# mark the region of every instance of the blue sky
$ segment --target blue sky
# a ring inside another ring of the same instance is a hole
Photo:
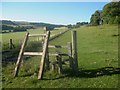
[[[97,10],[101,10],[105,4],[109,3],[107,2],[3,2],[2,5],[2,16],[0,16],[0,19],[10,20],[19,21],[26,21],[39,22],[43,22],[57,24],[75,24],[77,22],[87,21],[89,22],[92,12],[93,13]]]

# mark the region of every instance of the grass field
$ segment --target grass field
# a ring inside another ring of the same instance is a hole
[[[99,26],[83,27],[76,29],[77,33],[77,45],[78,59],[79,69],[78,73],[72,73],[69,69],[69,65],[65,66],[64,64],[64,74],[59,75],[57,72],[48,71],[44,73],[44,75],[43,80],[39,81],[38,79],[37,81],[38,66],[40,61],[40,57],[33,57],[26,59],[21,67],[20,74],[19,72],[19,77],[15,78],[13,77],[13,73],[15,65],[15,63],[10,63],[5,66],[2,68],[3,72],[2,79],[2,84],[3,88],[117,88],[119,87],[118,82],[118,77],[120,73],[120,70],[118,64],[118,26],[114,25],[106,25],[102,26]],[[65,45],[67,44],[67,42],[71,41],[71,31],[68,32],[50,42],[50,44]],[[66,50],[62,50],[60,51],[66,52]],[[51,58],[52,61],[55,58]]]
[[[40,28],[36,28],[38,29],[28,29],[27,32],[14,32],[8,33],[0,34],[1,37],[2,35],[2,42],[3,46],[2,44],[3,50],[7,48],[8,48],[9,43],[8,45],[9,42],[9,39],[12,39],[13,40],[13,44],[20,44],[23,40],[25,36],[25,35],[28,31],[30,34],[40,34],[44,33],[44,30]],[[62,30],[64,29],[60,28],[57,30],[51,30],[51,35],[54,35],[60,32],[60,31],[64,31]],[[38,37],[31,37],[33,38],[29,39],[30,40],[38,40]],[[65,29],[67,29],[66,27]]]

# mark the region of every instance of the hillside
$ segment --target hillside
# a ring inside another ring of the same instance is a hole
[[[0,24],[2,21],[2,25],[16,26],[25,26],[23,25],[30,26],[34,26],[37,27],[35,26],[40,27],[62,27],[66,25],[58,25],[54,24],[44,23],[32,22],[18,21],[14,21],[6,20],[2,20],[1,22],[0,20]]]
[[[27,58],[29,59],[24,58],[24,62],[21,67],[20,71],[19,76],[15,78],[13,77],[13,73],[15,66],[15,62],[11,62],[6,65],[2,68],[3,73],[2,78],[3,83],[3,88],[118,88],[118,76],[120,73],[120,68],[118,65],[118,39],[119,35],[118,34],[118,26],[116,25],[102,25],[100,26],[82,27],[76,29],[77,33],[77,44],[78,60],[79,72],[75,74],[70,71],[69,66],[68,64],[62,66],[64,66],[63,71],[64,69],[64,73],[62,75],[52,71],[48,71],[44,73],[43,80],[39,81],[40,80],[37,80],[40,57],[35,57]],[[68,41],[69,43],[71,40],[71,31],[68,31],[68,32],[50,42],[50,45],[66,45]],[[66,51],[61,49],[62,52],[67,52],[67,48]],[[55,53],[53,50],[49,52],[51,53]],[[54,57],[49,60],[54,60]]]

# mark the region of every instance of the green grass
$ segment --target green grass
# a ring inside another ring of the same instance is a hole
[[[3,50],[7,48],[8,48],[9,44],[9,39],[12,39],[13,40],[13,44],[17,46],[22,43],[22,42],[24,38],[26,33],[29,32],[31,34],[39,34],[44,33],[44,30],[40,28],[36,28],[38,29],[28,29],[27,32],[14,32],[8,33],[0,34],[0,37],[2,37],[2,46]],[[61,29],[57,30],[51,30],[51,36],[56,34],[64,30],[65,29]],[[33,41],[36,40],[34,41],[38,40],[38,37],[29,37],[31,38],[28,40]]]
[[[102,26],[82,27],[78,29],[76,29],[77,33],[77,47],[78,57],[79,71],[77,74],[73,73],[69,70],[69,65],[65,66],[64,64],[64,74],[59,75],[57,72],[48,71],[44,73],[44,75],[43,80],[39,81],[40,80],[37,80],[38,69],[40,61],[40,57],[33,57],[26,59],[21,67],[20,72],[18,77],[14,78],[13,77],[13,73],[15,65],[15,63],[10,63],[4,67],[3,68],[3,77],[2,75],[3,81],[3,88],[117,88],[118,86],[118,75],[120,76],[117,71],[118,65],[118,36],[113,36],[118,34],[118,27],[115,25],[106,25]],[[50,44],[55,45],[65,45],[68,43],[66,42],[71,42],[71,31],[68,32],[50,42]],[[49,59],[49,60],[53,61],[55,57]],[[66,52],[68,51],[60,49],[61,51]],[[54,53],[52,49],[52,53]]]

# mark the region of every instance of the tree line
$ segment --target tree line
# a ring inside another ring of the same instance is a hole
[[[93,13],[95,14],[92,14],[90,20],[90,24],[93,25],[108,24],[120,24],[120,1],[118,2],[111,2],[105,5],[102,10],[98,10]]]

